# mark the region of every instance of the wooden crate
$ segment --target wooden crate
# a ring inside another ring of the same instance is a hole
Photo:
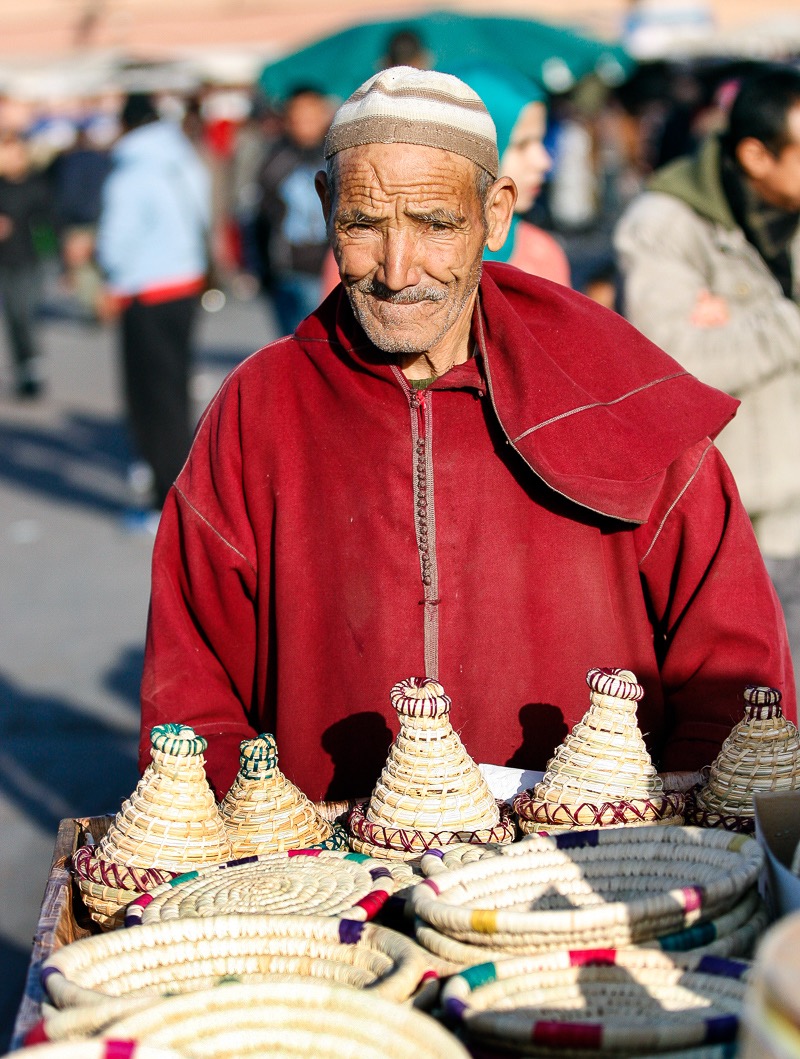
[[[88,917],[68,868],[68,860],[89,833],[97,843],[107,831],[113,816],[85,818],[64,818],[59,824],[52,861],[41,907],[22,1001],[18,1010],[10,1045],[11,1050],[22,1047],[26,1035],[39,1020],[44,996],[40,980],[41,967],[53,951],[71,942],[98,932],[99,928]]]

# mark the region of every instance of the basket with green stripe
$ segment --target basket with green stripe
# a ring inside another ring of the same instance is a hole
[[[750,963],[709,956],[677,955],[642,949],[599,949],[557,952],[476,965],[450,978],[443,987],[442,1002],[447,1016],[463,1024],[469,1035],[483,1042],[514,1049],[518,1054],[598,1057],[607,1056],[655,1055],[674,1050],[732,1044],[736,1040]]]
[[[246,914],[292,914],[321,915],[365,921],[373,918],[393,893],[413,880],[413,871],[406,863],[386,864],[361,854],[315,849],[253,856],[186,873],[135,899],[126,909],[125,926],[188,917],[200,917],[231,913]]]
[[[698,828],[655,826],[579,831],[549,836],[533,836],[505,848],[501,853],[425,879],[414,887],[409,898],[411,909],[421,922],[455,941],[497,950],[520,945],[530,946],[530,951],[603,946],[622,947],[639,944],[707,922],[731,910],[756,883],[764,857],[754,838]],[[423,859],[423,872],[431,876],[424,863],[439,852],[430,850]]]

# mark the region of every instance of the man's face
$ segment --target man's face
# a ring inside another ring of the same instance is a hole
[[[486,223],[476,187],[476,166],[466,158],[437,148],[402,144],[373,144],[346,149],[339,153],[337,189],[333,201],[321,192],[340,274],[358,321],[373,344],[388,353],[406,354],[436,351],[456,323],[470,319],[480,276],[482,255],[486,239]]]
[[[777,156],[770,154],[764,146],[760,145],[763,153],[754,157],[750,165],[745,164],[745,168],[757,193],[768,203],[790,212],[800,211],[800,104],[796,104],[787,112],[787,129],[789,141]]]

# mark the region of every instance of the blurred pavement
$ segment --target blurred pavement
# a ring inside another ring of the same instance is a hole
[[[54,284],[50,282],[42,331],[48,389],[44,399],[23,404],[9,399],[9,358],[0,327],[0,634],[0,1002],[0,1054],[5,1053],[21,993],[59,821],[62,817],[113,813],[137,783],[138,698],[147,608],[152,535],[126,531],[123,516],[130,500],[126,477],[130,455],[117,387],[115,331],[70,318]],[[229,298],[221,312],[201,314],[193,389],[198,415],[232,366],[276,335],[269,311],[261,299],[241,303]]]

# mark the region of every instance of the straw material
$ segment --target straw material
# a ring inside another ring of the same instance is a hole
[[[167,724],[153,728],[151,735],[151,761],[130,798],[125,801],[97,848],[86,846],[76,851],[72,864],[82,897],[92,919],[104,929],[113,929],[122,923],[125,907],[130,901],[193,866],[218,863],[231,857],[231,848],[204,769],[205,740],[185,725]]]
[[[346,920],[306,916],[221,915],[207,918],[170,920],[86,938],[58,949],[46,962],[42,971],[42,983],[53,1004],[59,1008],[105,1003],[109,998],[150,996],[158,998],[166,994],[192,992],[239,980],[256,983],[268,974],[283,973],[329,979],[364,988],[400,1002],[411,995],[430,966],[427,955],[414,941],[385,927]]]
[[[31,1059],[182,1059],[181,1053],[165,1048],[142,1045],[128,1039],[111,1039],[105,1040],[81,1040],[68,1043],[48,1043],[18,1050],[15,1055]]]
[[[704,955],[747,959],[751,957],[754,947],[769,923],[768,913],[756,890],[752,888],[732,910],[709,921],[647,941],[638,943],[636,947],[642,949],[656,949],[666,952],[691,952],[694,956]],[[418,920],[415,927],[417,942],[445,963],[442,975],[451,974],[485,961],[536,954],[551,950],[538,944],[508,944],[500,948],[459,942]]]
[[[750,964],[692,955],[673,957],[652,950],[608,950],[563,952],[484,963],[449,979],[443,989],[443,1008],[450,1017],[462,1022],[471,1037],[533,1055],[621,1056],[643,1051],[655,1054],[671,1049],[735,1041]]]
[[[125,920],[127,926],[164,920],[225,914],[291,914],[322,915],[364,921],[373,918],[399,886],[406,885],[411,880],[403,874],[394,879],[392,869],[377,861],[359,854],[317,850],[305,850],[250,858],[188,873],[140,897],[128,907]]]
[[[115,1024],[110,1033],[130,1036],[148,1045],[173,1047],[189,1059],[242,1059],[246,1056],[268,1056],[278,1059],[468,1059],[467,1053],[457,1039],[429,1017],[408,1006],[393,1004],[371,994],[325,982],[283,978],[256,986],[230,985],[225,989],[172,998]]]
[[[678,824],[683,822],[684,796],[677,791],[665,792],[638,727],[637,704],[644,692],[629,670],[593,668],[588,672],[587,680],[590,690],[590,708],[553,755],[540,782],[529,792],[521,792],[513,802],[524,833],[554,833],[565,830],[658,823]]]
[[[525,944],[546,951],[561,947],[627,946],[644,942],[709,921],[732,909],[755,883],[763,863],[763,852],[753,838],[694,828],[653,826],[599,830],[554,836],[534,836],[507,848],[500,856],[491,856],[423,881],[414,888],[409,899],[412,911],[427,925],[456,941],[498,949]]]
[[[478,767],[468,754],[449,720],[450,700],[438,682],[428,678],[410,678],[395,685],[391,693],[392,704],[399,716],[400,731],[389,752],[387,761],[367,805],[356,806],[349,818],[353,847],[360,852],[377,857],[404,859],[415,857],[428,847],[466,841],[512,842],[515,835],[515,827],[508,813],[503,814]]]
[[[697,793],[691,812],[691,822],[703,826],[750,832],[754,830],[753,793],[800,789],[800,734],[794,724],[783,716],[780,704],[781,694],[776,688],[748,685],[744,691],[744,717],[732,730],[711,767],[707,782]]]
[[[267,732],[256,738],[242,741],[240,748],[240,768],[232,786],[220,805],[220,811],[235,857],[318,847],[336,849],[347,847],[347,836],[342,828],[334,826],[322,817],[310,800],[284,776],[278,767],[278,754],[274,737]]]

